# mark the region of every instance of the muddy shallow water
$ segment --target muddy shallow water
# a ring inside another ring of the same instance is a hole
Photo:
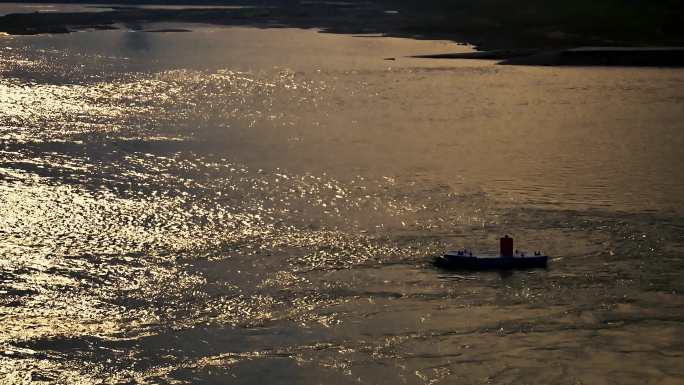
[[[58,36],[0,37],[0,320],[0,377],[4,382],[131,383],[221,383],[592,384],[677,384],[684,378],[684,299],[684,180],[681,169],[684,143],[684,69],[503,67],[484,61],[445,61],[404,58],[410,55],[471,49],[448,42],[324,34],[311,30],[194,27],[191,33],[85,32]],[[521,249],[543,249],[553,257],[548,270],[505,273],[451,273],[432,268],[430,259],[446,249],[464,247],[491,252],[501,234],[512,233]]]

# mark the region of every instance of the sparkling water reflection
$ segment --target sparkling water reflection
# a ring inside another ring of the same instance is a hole
[[[684,348],[682,277],[684,243],[681,112],[684,74],[681,70],[514,68],[483,62],[383,61],[379,58],[442,50],[447,43],[324,35],[309,30],[204,29],[191,33],[146,35],[148,54],[136,54],[132,48],[113,49],[127,32],[96,32],[57,36],[4,38],[0,63],[0,214],[0,318],[0,377],[4,382],[141,383],[233,382],[238,383],[593,383],[677,383],[684,375],[680,363]],[[511,232],[528,249],[544,248],[555,257],[548,271],[517,272],[511,275],[446,273],[430,267],[429,258],[451,246],[490,250],[502,232]],[[178,54],[200,36],[207,50],[190,58]]]

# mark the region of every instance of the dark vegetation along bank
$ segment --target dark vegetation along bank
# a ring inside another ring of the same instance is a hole
[[[395,36],[407,36],[419,38],[448,39],[470,43],[482,50],[498,50],[497,58],[516,57],[531,51],[560,49],[582,46],[684,46],[684,1],[678,0],[479,0],[381,0],[334,2],[293,0],[193,1],[133,1],[119,0],[119,7],[103,12],[17,14],[0,17],[0,31],[13,34],[64,33],[74,30],[94,28],[98,29],[117,28],[121,25],[139,25],[150,22],[198,22],[225,25],[247,25],[261,27],[285,27],[318,28],[328,32],[347,33],[378,33]],[[173,9],[135,8],[139,4],[179,4],[206,5],[205,9]],[[247,8],[208,8],[212,5],[247,5]],[[99,0],[88,0],[83,3],[97,3]],[[56,3],[80,2],[64,0]]]
[[[463,34],[469,36],[477,42],[479,36],[483,44],[489,42],[496,48],[527,47],[551,47],[556,48],[583,45],[662,45],[684,45],[684,2],[679,0],[423,0],[419,2],[410,0],[391,1],[417,15],[413,23],[406,21],[417,30],[424,28],[434,32]]]

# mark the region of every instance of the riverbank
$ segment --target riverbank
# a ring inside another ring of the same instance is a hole
[[[518,49],[449,53],[421,55],[416,55],[411,57],[426,59],[452,59],[475,60],[499,60],[498,64],[513,65],[554,66],[616,66],[649,67],[684,67],[684,47],[580,47],[571,49],[557,50],[523,49]]]
[[[426,1],[417,6],[413,3],[400,0],[379,0],[367,2],[306,2],[282,0],[248,1],[216,1],[195,2],[188,8],[181,8],[183,1],[165,2],[166,6],[174,3],[174,8],[153,8],[155,1],[120,1],[124,5],[105,11],[99,9],[92,12],[56,12],[6,15],[0,18],[0,31],[11,34],[67,33],[71,31],[90,29],[117,28],[120,24],[129,25],[152,22],[180,22],[238,26],[315,28],[334,33],[363,34],[373,33],[389,36],[459,41],[476,46],[480,50],[504,50],[533,49],[555,50],[583,46],[684,46],[684,32],[677,20],[682,14],[682,6],[662,5],[650,5],[637,1],[626,4],[613,4],[606,0],[595,2],[555,2],[551,4],[528,0],[523,3],[457,0],[448,2]],[[148,4],[145,8],[126,4],[135,4]],[[103,3],[96,0],[87,3]]]

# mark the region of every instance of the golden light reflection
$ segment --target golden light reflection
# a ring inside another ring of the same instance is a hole
[[[622,201],[611,194],[637,172],[612,180],[612,170],[592,179],[592,189],[570,188],[565,176],[608,160],[587,150],[559,165],[547,157],[560,136],[574,146],[577,108],[592,99],[602,114],[591,115],[610,135],[618,107],[602,104],[606,93],[633,107],[645,98],[631,72],[554,73],[549,70],[505,69],[484,65],[381,68],[375,63],[361,69],[327,69],[310,72],[271,67],[249,71],[194,69],[132,70],[130,60],[102,53],[71,58],[64,50],[15,45],[0,54],[0,260],[0,379],[11,383],[190,382],[187,378],[244,378],[277,360],[280,376],[308,372],[343,383],[359,378],[421,384],[449,381],[456,375],[470,383],[500,372],[503,383],[521,380],[508,370],[505,352],[516,351],[524,362],[542,362],[551,353],[564,363],[558,373],[578,371],[577,351],[603,361],[613,373],[620,370],[628,343],[635,343],[663,383],[678,376],[681,347],[672,343],[681,332],[681,221],[679,216],[649,213],[629,214],[604,208],[640,204],[639,194]],[[429,258],[454,245],[486,249],[497,233],[513,228],[531,243],[553,248],[555,270],[502,277],[495,275],[446,274],[430,267]],[[651,74],[663,94],[652,93],[640,122],[663,121],[663,131],[678,129],[681,73]],[[682,199],[666,191],[638,191],[667,206]],[[511,141],[516,129],[524,129],[532,144]],[[506,165],[516,175],[501,178],[497,164]],[[588,201],[599,206],[585,211],[575,209]],[[461,151],[493,155],[453,157]],[[556,168],[562,176],[538,179]],[[305,39],[317,39],[312,31],[299,31]],[[568,82],[586,86],[563,92]],[[528,106],[544,106],[547,116]],[[643,143],[636,133],[629,143]]]

